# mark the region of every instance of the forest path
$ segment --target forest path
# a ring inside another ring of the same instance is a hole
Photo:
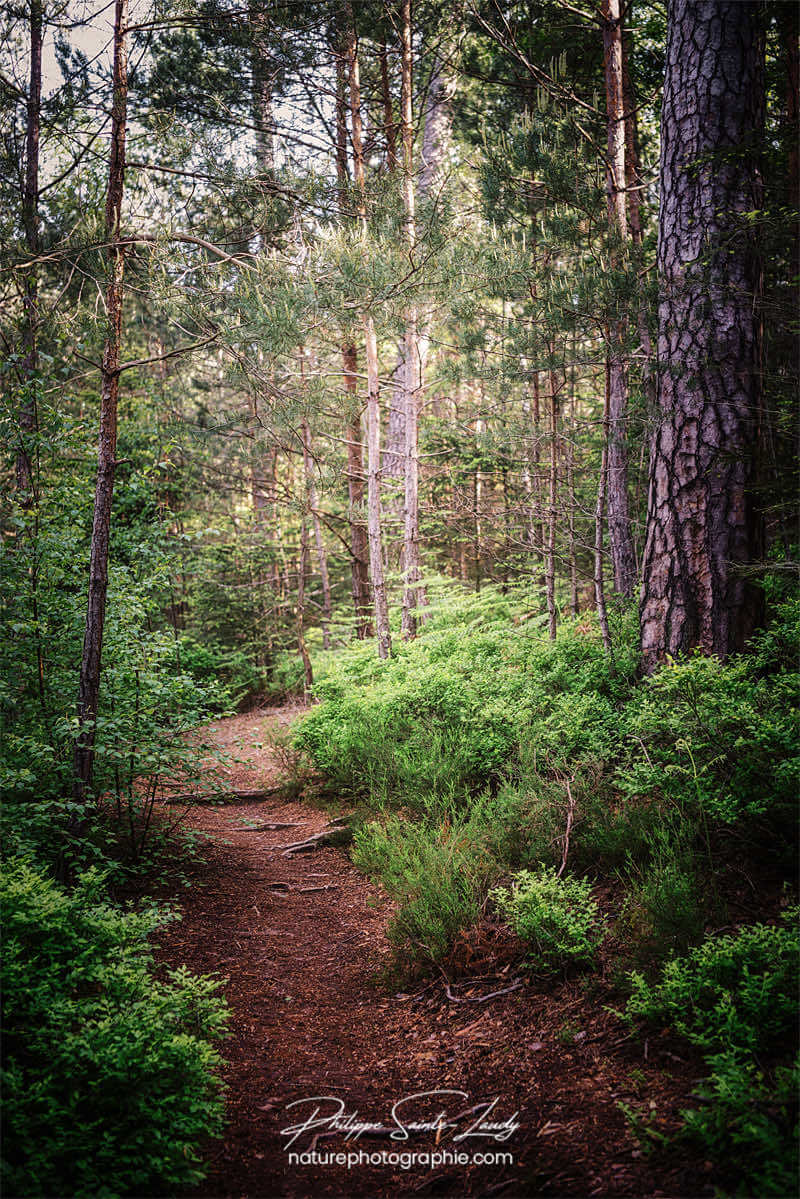
[[[232,1011],[230,1035],[225,1044],[228,1122],[223,1142],[210,1146],[208,1180],[193,1194],[238,1199],[423,1195],[480,1196],[701,1193],[652,1168],[628,1133],[615,1100],[635,1101],[636,1089],[625,1076],[642,1054],[620,1043],[620,1025],[573,984],[559,984],[555,991],[525,987],[485,1003],[449,1001],[439,980],[398,992],[385,981],[387,901],[337,848],[326,848],[285,858],[280,847],[322,829],[330,817],[308,803],[275,799],[193,807],[185,821],[212,838],[182,900],[183,920],[163,931],[159,959],[228,978],[224,990]],[[317,1096],[336,1097],[346,1117],[392,1127],[392,1106],[409,1096],[443,1090],[464,1092],[410,1100],[397,1109],[400,1123],[455,1115],[498,1099],[488,1121],[514,1119],[520,1126],[506,1141],[475,1135],[455,1144],[453,1138],[480,1118],[480,1110],[461,1119],[457,1129],[411,1134],[408,1141],[393,1141],[384,1133],[346,1142],[343,1131],[314,1141],[310,1130],[290,1146],[283,1130],[314,1115],[333,1115],[336,1100],[287,1106]],[[241,760],[229,770],[232,790],[276,787],[283,780],[279,755],[268,746],[271,733],[287,729],[298,708],[259,711],[215,723],[206,732]],[[463,1153],[466,1161],[365,1164],[292,1163],[288,1153]],[[457,994],[474,999],[504,986],[504,981],[461,983]],[[514,1155],[509,1159],[479,1160],[499,1152]],[[267,823],[291,825],[283,829],[260,828]]]

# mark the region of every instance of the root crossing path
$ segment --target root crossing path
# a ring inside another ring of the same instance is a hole
[[[401,988],[389,980],[386,924],[392,913],[386,898],[351,863],[345,850],[326,846],[289,857],[280,848],[321,831],[331,817],[308,804],[271,798],[191,808],[186,823],[211,837],[182,903],[183,919],[163,932],[159,957],[165,963],[223,976],[233,1019],[224,1049],[228,1123],[224,1139],[208,1147],[209,1176],[195,1195],[231,1199],[431,1195],[465,1196],[701,1194],[703,1180],[678,1179],[666,1163],[652,1165],[630,1135],[616,1102],[635,1098],[627,1077],[642,1055],[623,1040],[621,1026],[574,984],[561,983],[549,991],[526,984],[482,1002],[483,997],[509,987],[518,975],[514,964],[496,962],[454,979],[422,978]],[[240,760],[230,771],[231,791],[266,790],[281,785],[280,756],[269,749],[270,735],[288,725],[297,709],[252,712],[211,726],[216,741]]]

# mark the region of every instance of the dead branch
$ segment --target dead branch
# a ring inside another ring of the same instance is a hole
[[[557,876],[561,877],[566,867],[569,849],[570,839],[570,834],[574,823],[575,802],[572,794],[569,780],[565,780],[568,799],[567,821],[564,839],[564,846],[561,864],[557,872]]]
[[[449,983],[445,982],[445,992],[448,999],[453,1002],[465,1002],[482,1003],[520,989],[523,985],[522,980],[517,978],[510,986],[479,997],[459,997],[451,993]]]
[[[274,847],[275,851],[280,850],[284,857],[292,856],[296,853],[313,851],[324,846],[334,846],[339,847],[349,842],[352,838],[352,830],[346,827],[346,821],[343,817],[331,822],[322,830],[301,841],[287,845]]]
[[[265,800],[277,797],[285,794],[285,784],[273,788],[254,790],[244,790],[236,791],[228,790],[188,793],[164,796],[162,802],[169,805],[211,803],[224,801],[228,802],[238,800],[244,802],[251,802]]]

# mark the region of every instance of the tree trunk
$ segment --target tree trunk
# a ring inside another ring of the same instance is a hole
[[[447,157],[452,139],[452,120],[451,101],[453,86],[438,54],[434,61],[426,99],[418,195],[421,206],[432,199],[443,181]],[[405,371],[405,342],[398,345],[398,357],[393,376],[382,468],[384,478],[402,479],[404,475],[405,447],[405,409],[403,387]],[[417,339],[418,353],[416,367],[421,397],[433,314],[424,304],[418,320]]]
[[[386,167],[391,172],[397,165],[397,156],[395,127],[389,75],[387,47],[384,40],[380,46],[379,55],[382,97],[384,112],[384,131],[386,143]]]
[[[342,346],[342,366],[347,418],[346,431],[347,451],[348,517],[350,530],[351,584],[357,638],[361,640],[374,635],[370,618],[371,600],[369,579],[367,535],[362,515],[364,492],[361,409],[357,396],[357,347],[349,341]],[[335,48],[336,80],[336,164],[340,211],[344,213],[349,182],[346,115],[347,107],[347,77],[346,73],[347,39],[337,35]]]
[[[641,645],[645,670],[652,671],[665,657],[697,647],[723,657],[742,648],[760,618],[758,591],[747,578],[747,567],[759,559],[759,527],[752,494],[760,401],[758,318],[759,266],[751,232],[740,216],[761,206],[761,190],[754,149],[762,135],[764,102],[763,41],[758,4],[733,0],[670,0],[662,122],[659,245],[659,421],[652,444],[641,614]]]
[[[349,417],[347,427],[347,469],[350,531],[352,594],[356,619],[356,631],[358,639],[362,640],[373,635],[373,629],[370,617],[371,601],[368,560],[367,534],[362,514],[364,503],[364,475],[362,441],[363,437],[359,402],[356,395],[357,381],[356,377],[357,363],[355,346],[350,345],[343,348],[344,381]]]
[[[331,646],[330,633],[331,611],[331,595],[327,556],[322,531],[318,507],[310,431],[307,420],[303,417],[301,425],[304,467],[308,502],[312,518],[323,599],[321,624],[323,637],[323,647],[328,650]]]
[[[382,658],[389,658],[391,651],[391,642],[382,548],[380,497],[380,435],[379,372],[376,334],[372,314],[367,312],[363,316],[368,388],[367,413],[368,484],[367,515],[370,572],[372,581],[378,654]],[[366,240],[367,230],[366,191],[362,134],[359,64],[356,49],[356,38],[350,2],[346,5],[348,21],[347,50],[349,74],[354,173],[358,197],[358,213],[363,236]]]
[[[304,636],[305,618],[305,582],[309,567],[309,549],[308,528],[304,513],[301,518],[300,560],[298,570],[297,611],[297,631],[298,649],[303,667],[304,697],[308,699],[313,682],[313,675],[311,662]]]
[[[607,353],[609,357],[608,384],[609,439],[608,456],[608,523],[615,589],[625,597],[632,598],[636,575],[636,569],[628,499],[627,415],[628,391],[625,359],[625,323],[616,319],[608,331]],[[621,8],[619,0],[603,0],[602,15],[607,121],[607,156],[606,187],[609,231],[612,239],[612,253],[618,253],[613,244],[615,240],[622,242],[627,236],[625,137]]]
[[[601,458],[595,514],[594,577],[595,606],[601,631],[602,641],[607,654],[614,660],[605,600],[603,538],[605,501],[608,470],[608,400],[609,388],[606,380],[603,420],[603,429]],[[606,362],[606,376],[610,365]]]
[[[483,533],[482,518],[483,496],[483,476],[479,465],[476,465],[474,480],[474,521],[476,592],[480,592],[482,580],[482,551]],[[476,452],[479,459],[483,452],[482,436],[485,430],[483,418],[478,417],[475,424],[476,444]]]
[[[110,157],[106,207],[106,238],[108,243],[109,271],[106,295],[107,329],[101,369],[101,400],[97,473],[90,558],[88,600],[77,704],[78,726],[74,756],[74,796],[79,803],[83,800],[91,785],[94,760],[95,727],[98,710],[103,632],[105,619],[111,513],[116,463],[117,413],[120,356],[124,254],[120,241],[121,210],[124,186],[127,103],[127,40],[128,0],[116,0],[114,30],[113,92]]]
[[[550,413],[551,421],[548,532],[546,562],[546,597],[548,616],[548,628],[550,639],[555,641],[557,629],[557,614],[555,600],[555,555],[556,533],[556,515],[558,472],[558,388],[555,372],[550,371]]]
[[[417,628],[418,585],[420,576],[418,512],[418,444],[419,364],[420,356],[417,333],[418,315],[416,303],[412,302],[407,306],[404,345],[403,403],[405,413],[404,464],[404,547],[403,557],[405,581],[402,605],[402,634],[405,639],[414,638]],[[401,119],[402,143],[402,184],[405,240],[409,261],[413,266],[416,245],[416,233],[413,148],[412,75],[412,41],[410,0],[402,0]]]
[[[28,505],[34,501],[34,473],[32,459],[37,455],[31,444],[37,431],[38,421],[36,396],[38,360],[38,267],[33,264],[24,272],[22,286],[23,312],[22,342],[23,346],[23,396],[19,412],[20,440],[16,464],[17,484],[23,503]],[[30,68],[26,120],[25,174],[23,186],[22,212],[26,249],[33,260],[39,254],[39,151],[42,72],[43,9],[41,0],[31,0],[29,29],[30,35]]]

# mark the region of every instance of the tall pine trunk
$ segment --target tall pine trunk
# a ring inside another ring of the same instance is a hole
[[[636,576],[636,569],[628,499],[627,413],[628,389],[625,355],[625,321],[615,318],[607,331],[608,381],[608,522],[615,591],[626,597],[632,597]],[[612,250],[617,256],[627,233],[624,105],[621,0],[603,0],[602,13],[607,122],[607,158],[606,185],[609,232],[612,240]]]
[[[34,260],[24,273],[22,285],[23,315],[22,343],[23,349],[23,394],[19,412],[20,435],[16,466],[17,484],[23,504],[33,503],[34,480],[32,440],[38,425],[36,390],[37,386],[39,305],[38,288],[38,266]],[[30,47],[30,67],[26,119],[25,173],[23,182],[22,213],[26,249],[33,260],[39,253],[39,154],[42,76],[43,12],[42,0],[31,0],[29,27]]]
[[[389,658],[391,651],[387,593],[385,581],[381,525],[380,430],[380,393],[377,339],[372,315],[368,310],[363,316],[368,389],[367,408],[367,451],[368,459],[367,514],[367,531],[378,651],[380,658]],[[349,70],[352,145],[359,220],[366,248],[367,226],[366,191],[362,131],[359,63],[356,48],[356,36],[351,6],[348,2],[347,54]]]
[[[420,350],[418,342],[418,311],[413,298],[406,308],[406,324],[404,340],[403,404],[405,414],[404,461],[404,545],[403,560],[405,577],[401,621],[403,638],[409,639],[415,637],[417,628],[418,587],[420,576],[418,510],[418,422],[420,391]],[[402,193],[403,197],[405,242],[410,264],[413,268],[416,247],[416,224],[414,178],[412,89],[412,41],[410,0],[403,0],[401,26],[402,49],[401,70]]]
[[[752,234],[742,215],[759,208],[762,199],[754,149],[762,135],[764,104],[763,43],[759,4],[734,0],[670,0],[661,144],[661,201],[658,254],[660,289],[658,363],[659,420],[652,444],[641,614],[641,645],[645,670],[651,671],[666,657],[695,647],[723,656],[742,648],[760,618],[758,592],[747,573],[760,554],[759,526],[753,496],[760,400],[758,312],[760,270]]]
[[[124,252],[120,242],[121,211],[124,188],[126,126],[127,120],[127,38],[128,0],[116,0],[114,29],[113,92],[110,157],[106,207],[106,234],[109,264],[106,298],[107,328],[101,368],[101,399],[97,472],[90,557],[88,599],[77,705],[78,725],[74,755],[74,796],[80,803],[91,786],[94,761],[95,728],[98,711],[103,633],[106,609],[111,514],[116,465],[117,422],[121,334]]]

